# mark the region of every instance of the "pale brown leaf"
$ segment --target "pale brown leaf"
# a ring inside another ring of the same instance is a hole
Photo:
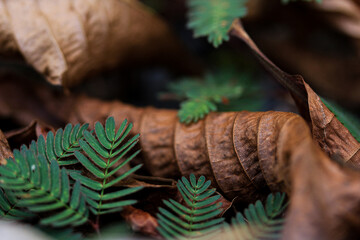
[[[139,1],[117,0],[24,0],[6,0],[0,2],[0,53],[17,51],[21,53],[27,62],[43,75],[50,83],[67,87],[74,86],[91,73],[95,72],[121,64],[125,64],[135,59],[142,61],[160,59],[162,55],[170,65],[186,68],[187,63],[182,66],[175,64],[173,56],[188,58],[187,54],[164,22],[153,13],[149,11]]]

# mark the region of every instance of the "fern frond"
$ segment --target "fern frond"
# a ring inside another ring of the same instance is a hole
[[[88,211],[84,197],[80,193],[81,187],[78,181],[73,185],[71,195],[70,190],[69,177],[65,169],[60,169],[58,162],[53,159],[50,164],[43,155],[36,156],[33,151],[22,147],[22,151],[14,150],[14,158],[7,159],[7,164],[0,166],[0,186],[7,191],[11,192],[12,196],[11,202],[18,207],[25,208],[31,213],[38,213],[47,212],[49,216],[42,219],[40,223],[44,225],[51,225],[57,227],[62,227],[68,225],[77,226],[86,222],[88,218]]]
[[[221,228],[224,219],[217,216],[223,211],[220,208],[223,203],[216,202],[220,197],[220,195],[215,195],[215,189],[208,189],[211,183],[211,180],[205,181],[205,176],[201,176],[196,182],[195,174],[190,174],[190,182],[184,177],[178,181],[177,187],[187,205],[185,206],[171,199],[162,201],[171,210],[169,211],[163,208],[159,208],[159,212],[157,216],[159,224],[158,230],[166,239],[197,238],[206,236]]]
[[[200,119],[202,119],[210,112],[220,109],[224,111],[253,110],[257,110],[261,104],[259,90],[255,83],[251,83],[249,74],[239,73],[230,69],[224,69],[214,74],[207,74],[202,81],[196,78],[186,78],[181,81],[169,85],[169,90],[173,93],[180,99],[187,99],[180,106],[178,114],[180,122],[187,123],[196,122]],[[249,109],[249,105],[248,101],[252,103],[254,107]]]
[[[225,231],[218,235],[226,239],[232,240],[233,239],[253,240],[264,239],[280,239],[281,233],[283,226],[284,218],[278,218],[284,211],[287,204],[284,204],[285,194],[275,193],[277,194],[270,194],[267,198],[265,207],[259,200],[254,204],[250,204],[248,208],[244,210],[244,214],[240,213],[237,213],[236,217],[232,219],[232,224],[230,227],[226,227]]]
[[[77,159],[74,156],[74,152],[80,149],[79,140],[83,139],[83,132],[87,129],[89,125],[85,124],[81,126],[77,123],[73,128],[72,124],[67,124],[64,129],[58,129],[55,135],[51,131],[47,133],[46,139],[41,135],[37,142],[33,141],[30,146],[30,150],[32,150],[35,155],[44,155],[49,163],[53,160],[56,160],[60,166],[65,165],[69,165],[73,164],[78,163]]]
[[[207,36],[210,43],[217,47],[224,41],[229,40],[228,32],[234,19],[245,16],[247,12],[245,5],[246,5],[247,0],[188,0],[189,13],[188,16],[188,27],[194,30],[194,36],[196,37]]]
[[[99,121],[95,125],[95,136],[88,131],[84,131],[84,140],[79,141],[81,150],[85,153],[79,151],[75,151],[75,155],[78,160],[99,182],[88,177],[75,173],[70,173],[71,177],[80,181],[84,187],[83,191],[87,198],[87,202],[90,206],[90,210],[96,215],[104,214],[119,211],[125,206],[136,203],[136,200],[120,200],[118,199],[133,193],[141,189],[142,187],[129,188],[113,192],[107,190],[111,187],[139,169],[142,165],[140,164],[126,171],[118,176],[114,177],[116,173],[129,163],[139,152],[138,150],[121,162],[125,156],[135,145],[139,140],[139,135],[136,135],[126,142],[124,142],[132,127],[132,124],[127,124],[127,120],[123,121],[118,131],[115,131],[115,122],[113,117],[106,119],[105,128]]]

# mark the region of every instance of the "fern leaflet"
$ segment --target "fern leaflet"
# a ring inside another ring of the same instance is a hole
[[[36,156],[32,150],[22,147],[22,151],[14,150],[14,158],[7,159],[7,164],[0,166],[0,186],[10,192],[8,196],[12,195],[10,202],[16,203],[16,207],[26,208],[31,213],[51,212],[50,216],[43,218],[40,223],[44,225],[51,225],[57,227],[62,227],[68,225],[77,226],[86,222],[88,218],[88,211],[85,200],[80,193],[81,189],[80,182],[77,181],[72,188],[72,194],[70,194],[70,189],[69,178],[66,170],[60,168],[56,160],[52,160],[50,164],[43,155]]]
[[[83,132],[87,129],[89,125],[85,124],[81,126],[77,123],[73,128],[71,124],[67,124],[64,129],[58,129],[55,135],[51,131],[47,133],[46,139],[41,135],[37,142],[32,141],[30,148],[34,153],[36,155],[41,155],[45,156],[48,161],[56,160],[60,166],[65,165],[69,165],[73,164],[78,163],[77,159],[74,156],[74,152],[80,149],[79,140],[83,139]]]
[[[224,232],[221,233],[223,238],[232,240],[233,239],[253,240],[262,239],[280,239],[280,234],[283,227],[284,218],[278,218],[284,211],[287,204],[284,204],[285,194],[275,193],[277,194],[270,194],[267,198],[265,207],[259,200],[254,204],[250,204],[248,208],[244,210],[244,214],[237,213],[236,217],[232,219],[232,225],[226,227]]]
[[[169,211],[163,208],[159,208],[159,212],[157,216],[159,224],[158,231],[167,239],[194,238],[203,237],[213,233],[221,227],[224,220],[225,219],[217,217],[222,211],[220,208],[223,203],[216,202],[220,197],[220,195],[212,195],[215,193],[215,189],[208,190],[211,183],[211,180],[205,181],[205,176],[201,176],[196,182],[195,174],[190,174],[190,182],[184,177],[178,181],[177,187],[187,205],[185,206],[171,199],[162,201],[172,211]]]
[[[120,163],[120,161],[135,145],[139,140],[139,134],[133,137],[125,143],[122,143],[128,135],[132,127],[132,123],[128,124],[125,119],[116,133],[115,128],[115,122],[113,117],[106,119],[105,128],[99,121],[95,125],[95,133],[96,137],[88,131],[83,132],[85,139],[79,141],[80,147],[84,154],[79,151],[75,151],[75,155],[78,160],[95,178],[101,180],[99,182],[77,173],[70,173],[71,177],[80,181],[84,187],[83,191],[87,198],[86,200],[90,207],[91,212],[96,215],[110,213],[122,210],[122,207],[136,203],[136,200],[117,200],[120,198],[135,192],[141,189],[141,187],[128,188],[114,192],[108,192],[109,188],[113,186],[131,174],[139,169],[142,165],[140,164],[128,170],[116,177],[113,176],[131,161],[140,151],[137,151]]]

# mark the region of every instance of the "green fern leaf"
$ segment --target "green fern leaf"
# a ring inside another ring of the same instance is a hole
[[[158,231],[167,239],[179,239],[196,238],[208,236],[221,228],[224,219],[218,217],[222,211],[220,208],[222,204],[216,201],[220,198],[220,195],[214,195],[216,189],[208,189],[212,181],[205,181],[205,177],[201,176],[197,182],[195,176],[193,173],[190,176],[190,182],[184,177],[178,181],[177,187],[187,205],[185,206],[171,199],[162,201],[170,210],[170,211],[160,207],[157,216],[159,224]]]
[[[60,166],[74,164],[78,163],[77,159],[74,156],[74,152],[80,149],[79,140],[83,139],[83,135],[84,131],[88,128],[88,124],[81,125],[77,123],[73,128],[72,124],[67,124],[64,129],[58,129],[55,135],[51,131],[47,133],[46,139],[41,135],[37,142],[33,141],[30,146],[30,150],[34,152],[35,155],[41,155],[45,156],[48,161],[56,160]]]
[[[6,192],[8,202],[12,204],[12,208],[23,208],[33,214],[38,213],[47,212],[48,216],[42,219],[40,224],[61,227],[68,225],[77,226],[86,222],[88,218],[88,211],[84,197],[80,194],[81,190],[80,182],[76,182],[72,187],[72,194],[68,175],[66,169],[60,169],[58,162],[54,158],[50,164],[43,155],[34,155],[34,149],[30,150],[23,146],[20,151],[14,150],[14,158],[7,159],[7,164],[0,166],[0,185]],[[4,203],[0,205],[4,210]]]
[[[280,239],[283,226],[284,219],[279,217],[284,211],[287,205],[288,204],[284,204],[285,194],[275,193],[277,194],[270,194],[267,199],[265,207],[259,200],[254,204],[250,204],[248,208],[244,210],[244,214],[240,213],[237,213],[236,217],[232,219],[232,225],[226,227],[224,231],[221,234],[222,238],[231,240],[234,239],[252,240],[263,239]]]
[[[259,88],[252,82],[249,74],[241,74],[230,69],[221,69],[223,70],[214,74],[207,74],[204,79],[204,82],[196,78],[186,78],[181,81],[174,83],[170,83],[169,88],[170,92],[174,93],[179,100],[186,99],[185,101],[181,103],[178,114],[180,122],[188,124],[204,118],[208,113],[219,110],[226,111],[253,110],[259,110],[259,108],[262,104],[262,100],[260,99]],[[251,102],[253,107],[249,106],[249,102]]]
[[[136,135],[126,142],[124,142],[132,127],[132,124],[127,124],[126,119],[121,125],[117,133],[115,130],[115,122],[113,117],[106,119],[105,128],[99,121],[95,125],[95,135],[88,131],[84,131],[84,140],[79,140],[80,149],[84,152],[75,151],[75,155],[77,159],[98,181],[93,180],[86,176],[81,175],[77,173],[70,173],[72,178],[81,182],[84,187],[83,191],[87,198],[86,200],[90,207],[91,212],[97,215],[120,211],[125,206],[136,203],[136,200],[118,200],[139,190],[143,187],[137,187],[125,189],[117,191],[109,191],[109,188],[122,180],[140,168],[141,164],[134,167],[120,175],[115,177],[115,174],[132,160],[140,151],[137,151],[128,157],[124,159],[125,155],[134,147],[139,140],[139,135]]]
[[[188,0],[189,13],[188,16],[189,17],[188,26],[189,28],[194,30],[194,36],[196,37],[207,36],[210,43],[217,47],[224,41],[229,40],[228,32],[234,19],[245,16],[247,11],[245,7],[247,0]]]

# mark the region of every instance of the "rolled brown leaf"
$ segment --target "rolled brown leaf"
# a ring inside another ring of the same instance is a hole
[[[278,141],[278,137],[281,133],[283,124],[300,118],[303,130],[308,132],[308,136],[311,140],[310,131],[301,117],[293,113],[273,112],[250,113],[246,112],[211,113],[204,119],[189,125],[185,125],[179,122],[176,115],[177,111],[151,108],[138,108],[115,101],[111,102],[103,102],[95,99],[83,98],[78,99],[71,122],[86,122],[93,123],[98,120],[103,121],[109,116],[113,116],[119,125],[125,118],[134,123],[133,134],[141,133],[140,142],[145,165],[149,172],[154,176],[176,178],[194,173],[198,176],[203,175],[212,181],[214,186],[229,199],[237,197],[239,201],[249,202],[262,197],[271,191],[280,191],[283,184],[276,176],[277,156],[276,150],[286,143]],[[93,109],[100,110],[94,113]]]
[[[142,61],[148,58],[155,58],[166,54],[170,60],[169,55],[173,54],[179,57],[185,55],[181,45],[162,20],[137,1],[119,0],[27,0],[5,0],[0,2],[0,53],[20,52],[28,63],[44,76],[50,83],[67,87],[75,85],[91,73],[106,68],[110,68],[122,63],[126,63],[136,58]]]
[[[360,223],[360,173],[329,159],[312,138],[311,132],[306,122],[298,114],[279,112],[241,112],[211,113],[204,120],[188,125],[181,124],[176,117],[176,111],[150,108],[138,108],[116,102],[104,102],[83,97],[79,99],[72,118],[74,122],[93,122],[106,119],[107,116],[115,116],[118,126],[125,117],[134,124],[134,132],[141,132],[140,142],[146,167],[152,175],[165,177],[177,177],[193,173],[198,176],[205,175],[222,194],[229,199],[235,198],[238,203],[248,203],[265,197],[269,192],[284,191],[290,195],[290,205],[287,215],[283,239],[353,239],[358,236]],[[99,109],[95,114],[93,109]],[[156,124],[148,123],[153,120]]]

